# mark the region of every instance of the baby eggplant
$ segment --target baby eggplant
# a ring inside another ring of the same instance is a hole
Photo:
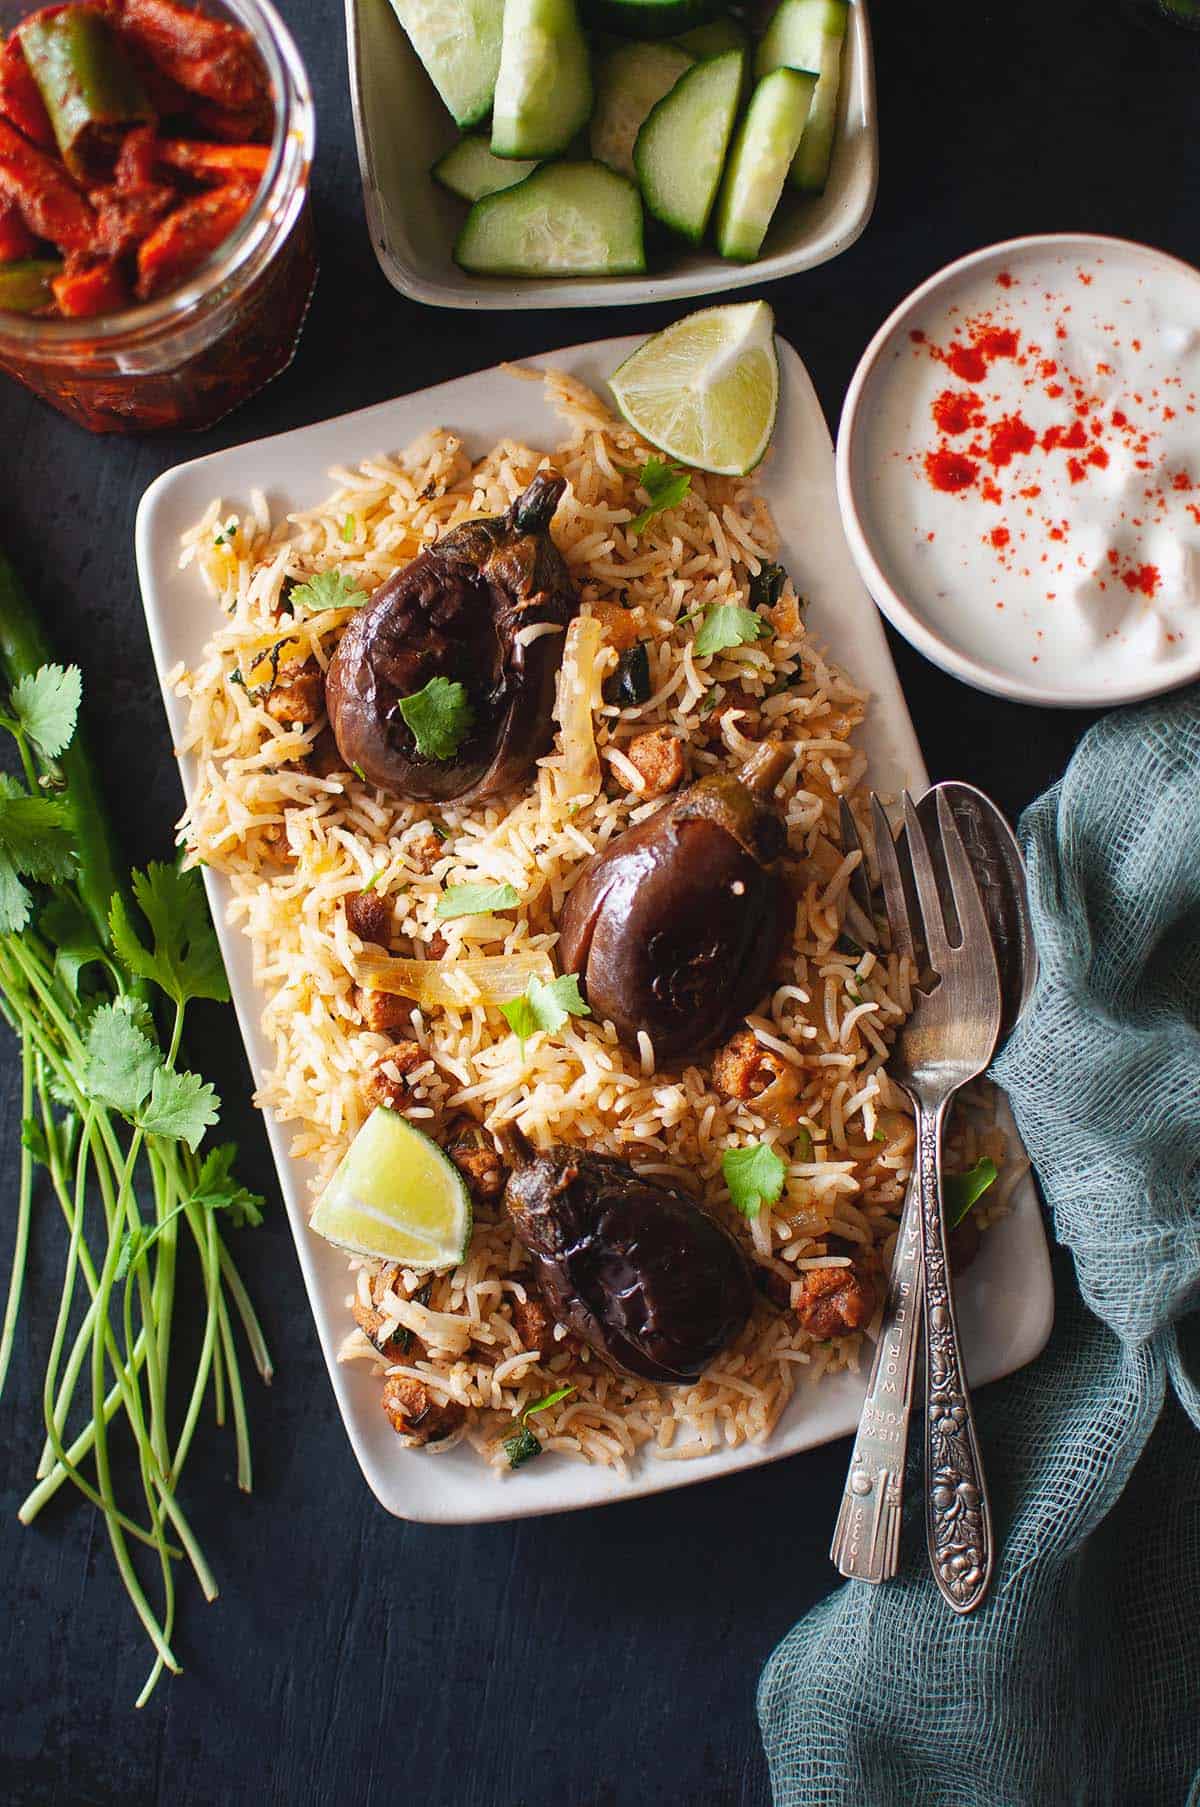
[[[704,776],[587,862],[568,896],[560,922],[560,954],[563,970],[577,972],[594,1016],[612,1021],[622,1042],[635,1047],[639,1030],[649,1034],[659,1060],[694,1055],[719,1041],[765,991],[791,918],[788,893],[773,864],[785,845],[784,824],[767,799],[791,755],[776,743],[761,746],[739,773]]]
[[[677,1189],[643,1178],[619,1159],[559,1145],[517,1164],[507,1183],[505,1202],[518,1236],[535,1261],[540,1291],[551,1313],[616,1369],[659,1383],[691,1383],[733,1341],[747,1322],[755,1296],[749,1263],[732,1235]]]
[[[376,785],[408,798],[444,802],[484,798],[515,787],[550,743],[556,678],[562,655],[565,627],[579,606],[568,569],[549,535],[549,523],[567,485],[555,472],[539,472],[505,515],[463,522],[385,582],[347,629],[328,670],[326,692],[329,719],[342,759]],[[420,747],[400,705],[424,690],[436,678],[465,689],[466,725],[451,752],[442,758]]]

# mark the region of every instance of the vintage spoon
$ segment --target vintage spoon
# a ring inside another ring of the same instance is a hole
[[[899,1226],[886,1304],[830,1556],[843,1575],[875,1582],[889,1578],[898,1568],[904,1470],[922,1304],[920,1224],[915,1185],[910,1184]],[[937,823],[937,793],[945,795],[972,865],[993,939],[1001,987],[1001,1020],[995,1051],[1003,1047],[1031,996],[1037,974],[1037,958],[1030,918],[1024,861],[1008,821],[985,794],[966,784],[950,780],[928,791],[916,808],[927,834]],[[843,817],[844,851],[858,845],[848,810]],[[952,894],[940,873],[943,901],[953,906]]]

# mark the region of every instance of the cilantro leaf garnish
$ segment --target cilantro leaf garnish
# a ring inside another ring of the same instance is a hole
[[[526,1040],[539,1031],[552,1033],[558,1030],[570,1016],[588,1016],[592,1012],[580,995],[578,976],[571,972],[546,983],[531,975],[524,995],[500,1006],[501,1012],[520,1041],[523,1049]]]
[[[84,1084],[87,1094],[97,1102],[108,1105],[131,1118],[149,1098],[156,1074],[163,1065],[163,1055],[118,1001],[101,1006],[93,1013],[86,1038]]]
[[[140,1225],[124,1233],[113,1277],[118,1281],[125,1279],[135,1261],[144,1256],[165,1227],[190,1205],[198,1205],[207,1210],[225,1212],[235,1228],[253,1227],[262,1222],[263,1199],[240,1185],[232,1175],[232,1163],[237,1154],[236,1144],[223,1144],[209,1152],[200,1168],[195,1189],[189,1197],[182,1200],[152,1227]]]
[[[964,1219],[978,1200],[992,1185],[998,1176],[998,1170],[994,1161],[988,1157],[982,1157],[966,1172],[948,1173],[943,1176],[943,1205],[946,1229],[953,1229]]]
[[[415,740],[418,752],[422,757],[443,760],[451,759],[473,725],[474,717],[464,685],[436,675],[420,691],[399,699],[398,707]]]
[[[293,611],[299,606],[311,614],[344,607],[359,607],[368,600],[367,594],[355,579],[338,570],[330,570],[317,574],[307,581],[292,588],[289,601]]]
[[[84,967],[94,962],[108,963],[106,951],[100,944],[92,921],[75,902],[69,893],[60,892],[50,898],[38,914],[38,929],[55,949],[55,973],[74,999],[79,995],[79,975]]]
[[[148,948],[135,928],[122,896],[115,894],[110,909],[110,927],[115,951],[133,974],[153,981],[179,1005],[195,997],[227,1002],[230,993],[198,872],[154,861],[143,871],[133,872],[131,881],[134,897],[152,932],[152,947]]]
[[[194,1152],[208,1127],[217,1121],[219,1103],[214,1088],[195,1075],[166,1066],[163,1054],[121,1000],[100,1007],[93,1013],[85,1043],[84,1085],[90,1097],[139,1124],[148,1133],[185,1142]]]
[[[695,654],[702,657],[742,644],[749,644],[772,635],[773,631],[769,624],[754,612],[736,605],[722,604],[710,609],[693,642]]]
[[[81,700],[82,682],[80,669],[73,665],[65,668],[56,664],[48,664],[20,679],[11,692],[11,702],[14,714],[27,735],[49,758],[56,758],[69,746],[74,734]]]
[[[511,884],[491,885],[467,885],[447,887],[437,902],[435,913],[440,920],[448,920],[467,915],[482,914],[516,908],[520,901],[519,894]]]
[[[758,573],[750,576],[748,586],[751,608],[761,605],[772,606],[779,601],[788,579],[788,572],[778,563],[762,562]]]
[[[682,467],[652,455],[636,474],[640,486],[649,498],[649,506],[630,521],[627,528],[631,535],[638,536],[644,531],[650,520],[660,513],[677,506],[689,492],[691,485],[691,474]]]
[[[194,1152],[202,1141],[206,1130],[216,1122],[219,1114],[219,1102],[214,1087],[193,1073],[160,1066],[154,1073],[149,1101],[139,1115],[138,1121],[146,1132],[182,1141]]]
[[[756,1143],[725,1151],[722,1157],[722,1171],[734,1207],[746,1217],[755,1217],[763,1205],[774,1204],[781,1196],[787,1169],[786,1164],[770,1144]]]
[[[199,1170],[193,1201],[206,1208],[225,1210],[236,1227],[253,1227],[262,1222],[264,1199],[239,1184],[232,1170],[237,1154],[236,1143],[220,1144],[208,1152]]]
[[[529,1417],[547,1410],[567,1397],[575,1390],[573,1386],[567,1385],[559,1388],[528,1406],[521,1415],[520,1428],[517,1433],[503,1440],[503,1447],[508,1457],[510,1469],[516,1469],[542,1453],[542,1444],[528,1426]]]
[[[22,876],[48,882],[69,877],[75,869],[76,854],[61,802],[53,798],[29,795],[13,777],[0,773],[0,933],[17,933],[28,923],[32,899],[29,890],[21,881]]]

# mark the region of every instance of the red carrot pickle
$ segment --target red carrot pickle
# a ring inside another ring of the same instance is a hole
[[[250,183],[227,183],[215,190],[187,201],[172,210],[138,246],[136,291],[140,299],[149,300],[176,287],[192,275],[225,240],[244,215],[253,198],[254,188]]]
[[[24,261],[54,252],[69,264],[44,300],[46,314],[75,318],[119,311],[135,301],[161,298],[197,274],[244,217],[268,169],[274,110],[264,68],[250,34],[240,26],[168,0],[77,1],[32,13],[12,31],[0,55],[0,261]]]
[[[0,367],[94,431],[206,425],[263,385],[290,361],[315,279],[315,250],[307,198],[312,107],[293,46],[276,25],[259,19],[259,31],[272,37],[283,66],[283,93],[274,93],[254,35],[240,24],[171,0],[72,0],[31,13],[0,42]],[[198,298],[189,298],[187,332],[169,311],[82,331],[78,340],[29,338],[41,319],[89,321],[168,300],[182,285],[200,282]],[[236,251],[229,240],[252,207],[258,209],[264,230]],[[272,165],[277,108],[283,119],[283,151]]]
[[[25,225],[19,210],[13,201],[0,199],[0,264],[33,257],[38,242]]]

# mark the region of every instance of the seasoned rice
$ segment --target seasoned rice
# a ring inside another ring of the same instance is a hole
[[[737,1234],[755,1260],[795,1286],[815,1267],[847,1265],[824,1241],[834,1235],[887,1261],[909,1170],[914,1136],[905,1098],[885,1073],[887,1050],[910,1005],[911,973],[891,954],[863,952],[841,935],[852,860],[839,848],[838,799],[847,797],[869,848],[865,758],[853,739],[868,699],[805,633],[802,604],[789,584],[770,612],[773,637],[697,660],[693,644],[697,614],[720,602],[747,606],[749,581],[778,550],[766,503],[751,482],[693,474],[689,495],[633,538],[627,525],[645,504],[632,474],[650,450],[575,380],[551,373],[545,385],[568,434],[551,458],[508,440],[473,462],[460,436],[440,428],[397,454],[331,472],[335,491],[317,508],[274,523],[261,494],[240,514],[215,503],[184,539],[182,560],[201,575],[223,615],[196,670],[174,674],[191,710],[182,749],[196,761],[195,799],[182,827],[190,853],[227,876],[231,918],[249,938],[273,1063],[256,1101],[293,1129],[291,1153],[309,1164],[315,1198],[369,1112],[362,1081],[392,1039],[365,1028],[353,1000],[353,970],[365,951],[345,919],[344,898],[369,883],[393,903],[395,933],[417,958],[445,943],[444,968],[467,956],[540,952],[550,972],[557,913],[585,858],[659,805],[631,789],[623,747],[649,727],[683,738],[694,775],[736,766],[759,744],[746,730],[748,706],[795,751],[781,784],[791,855],[803,872],[787,974],[748,1022],[756,1037],[797,1070],[802,1135],[715,1091],[706,1062],[657,1071],[647,1037],[630,1053],[606,1023],[580,1018],[521,1047],[498,1012],[472,1003],[412,1014],[406,1031],[428,1058],[409,1075],[408,1117],[435,1136],[465,1116],[494,1128],[515,1122],[535,1143],[584,1143],[686,1187]],[[598,795],[579,795],[560,736],[521,795],[436,812],[343,776],[321,777],[303,765],[320,730],[274,721],[246,682],[286,633],[286,661],[311,656],[326,668],[349,613],[340,609],[279,627],[285,585],[337,567],[369,591],[461,520],[505,511],[538,468],[550,465],[569,483],[552,528],[589,614],[648,643],[652,695],[641,707],[600,706],[593,721],[603,780]],[[382,1338],[409,1329],[426,1353],[395,1368],[470,1409],[464,1434],[498,1471],[508,1471],[502,1440],[526,1406],[562,1385],[574,1390],[537,1420],[546,1449],[627,1470],[640,1448],[669,1461],[768,1437],[800,1380],[859,1365],[863,1334],[815,1344],[789,1313],[761,1303],[742,1337],[693,1385],[665,1389],[617,1373],[561,1335],[548,1360],[522,1349],[510,1313],[530,1264],[502,1213],[480,1214],[465,1263],[434,1278],[404,1271],[382,1300]],[[722,1152],[750,1140],[778,1144],[788,1164],[783,1198],[750,1222],[733,1210],[720,1172]],[[436,921],[435,904],[446,883],[513,884],[523,900],[520,915]],[[1003,1135],[985,1117],[961,1131],[960,1158],[1003,1154]],[[347,1291],[369,1305],[373,1262],[349,1263]],[[351,1329],[341,1354],[385,1366],[361,1330]],[[731,694],[742,707],[707,718]]]

